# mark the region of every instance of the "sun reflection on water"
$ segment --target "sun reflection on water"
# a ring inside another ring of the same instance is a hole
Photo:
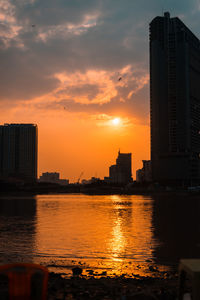
[[[120,219],[116,221],[113,227],[113,237],[111,241],[112,253],[113,253],[111,258],[114,260],[119,260],[119,257],[122,252],[123,252],[125,245],[126,242],[121,230],[121,221]]]
[[[110,267],[115,265],[117,275],[126,274],[132,275],[133,273],[142,276],[146,275],[147,271],[149,267],[150,258],[152,258],[153,252],[152,241],[153,239],[151,230],[152,226],[151,221],[152,216],[148,208],[148,213],[144,215],[145,208],[145,204],[140,202],[133,206],[130,197],[122,197],[114,194],[111,198],[114,206],[113,212],[113,218],[112,237],[109,244],[110,252]],[[130,243],[130,234],[134,240]],[[145,256],[148,262],[143,260]],[[134,254],[131,250],[132,247],[134,250]]]

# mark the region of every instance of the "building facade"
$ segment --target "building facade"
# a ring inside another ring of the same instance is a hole
[[[182,184],[186,184],[199,183],[200,179],[200,42],[196,36],[189,30],[179,18],[170,18],[170,14],[166,12],[163,17],[155,17],[150,24],[150,99],[151,145],[152,177],[154,181],[167,183],[174,182]]]
[[[5,178],[9,177],[20,178],[27,181],[33,181],[37,179],[37,160],[38,144],[37,125],[31,124],[5,124],[0,126],[0,176]]]

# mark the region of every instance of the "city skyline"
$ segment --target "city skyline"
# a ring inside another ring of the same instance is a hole
[[[117,1],[84,1],[84,5],[75,0],[71,5],[60,2],[37,3],[32,1],[15,6],[11,1],[3,1],[0,7],[1,12],[0,37],[1,41],[0,56],[2,62],[1,85],[1,100],[0,105],[2,114],[1,123],[37,123],[39,130],[39,155],[38,175],[46,171],[60,171],[62,178],[69,178],[71,182],[76,181],[80,173],[84,170],[84,177],[89,178],[97,174],[98,178],[108,175],[108,170],[119,148],[125,153],[131,152],[133,161],[133,176],[135,180],[135,170],[142,166],[142,160],[150,160],[149,85],[149,59],[148,28],[151,21],[156,15],[162,15],[162,11],[169,11],[173,17],[178,16],[199,39],[199,29],[198,24],[199,10],[198,1],[172,1],[166,1],[164,5],[159,1],[151,1],[142,3],[138,1],[127,1],[123,4]]]

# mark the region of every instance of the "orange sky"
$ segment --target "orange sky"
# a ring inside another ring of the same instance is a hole
[[[43,172],[60,172],[61,178],[66,178],[73,182],[77,180],[81,172],[84,172],[82,178],[89,178],[92,176],[97,176],[101,178],[108,175],[108,169],[110,165],[115,163],[119,148],[121,152],[132,152],[133,176],[135,179],[135,170],[143,165],[141,159],[149,159],[149,125],[141,124],[135,119],[124,116],[121,116],[120,112],[112,115],[101,114],[96,115],[85,113],[71,113],[65,109],[59,110],[39,110],[30,104],[22,104],[15,109],[4,110],[2,121],[4,123],[36,123],[38,127],[38,176]],[[119,117],[117,124],[112,120]]]
[[[87,179],[93,176],[102,178],[108,175],[110,165],[115,164],[119,148],[122,153],[132,153],[133,176],[135,180],[135,170],[142,167],[142,160],[150,158],[149,98],[148,26],[151,20],[159,10],[156,3],[150,5],[145,2],[147,17],[143,18],[144,10],[133,1],[126,0],[126,5],[112,0],[105,2],[84,0],[83,3],[75,0],[69,3],[65,2],[27,0],[19,5],[10,0],[3,0],[0,4],[0,56],[1,62],[0,83],[0,98],[1,124],[8,123],[34,123],[38,125],[38,177],[44,172],[59,172],[61,177],[76,182],[83,171],[82,179]],[[119,122],[113,122],[117,117]]]
[[[91,0],[56,1],[50,0],[30,0],[22,1],[0,0],[0,59],[1,63],[0,82],[0,99],[1,123],[37,123],[39,133],[39,149],[38,176],[43,172],[60,172],[62,178],[67,178],[72,182],[77,181],[82,171],[85,179],[95,176],[102,178],[108,175],[108,169],[110,165],[114,164],[119,150],[124,153],[131,152],[133,164],[133,176],[135,180],[135,170],[142,167],[142,160],[150,159],[149,96],[149,22],[164,11],[169,11],[172,17],[177,16],[187,24],[195,34],[199,35],[199,18],[200,8],[197,0],[169,0],[164,2],[156,0],[127,0],[121,1],[111,0],[107,1]],[[112,124],[113,118],[120,118],[119,124]]]

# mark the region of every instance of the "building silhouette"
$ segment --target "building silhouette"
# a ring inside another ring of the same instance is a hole
[[[41,182],[51,183],[55,183],[61,185],[65,185],[69,184],[69,180],[67,179],[61,179],[60,177],[60,173],[56,172],[43,172],[38,181]]]
[[[10,177],[22,179],[26,181],[33,181],[37,179],[37,158],[38,144],[37,129],[37,125],[31,124],[5,124],[0,126],[0,176],[6,178]]]
[[[170,14],[166,12],[163,17],[155,17],[150,24],[150,101],[151,133],[151,149],[152,171],[153,180],[159,182],[186,184],[199,183],[200,179],[200,42],[196,36],[189,30],[179,18],[170,18]]]
[[[142,183],[147,183],[152,182],[152,172],[151,161],[149,160],[145,160],[141,161],[143,162],[143,167],[140,169],[136,170],[136,181]]]
[[[126,183],[132,182],[132,173],[131,168],[132,164],[131,153],[120,153],[120,150],[118,153],[118,156],[116,160],[116,164],[109,167],[109,177],[105,177],[104,180],[108,182],[123,184],[128,184]]]

